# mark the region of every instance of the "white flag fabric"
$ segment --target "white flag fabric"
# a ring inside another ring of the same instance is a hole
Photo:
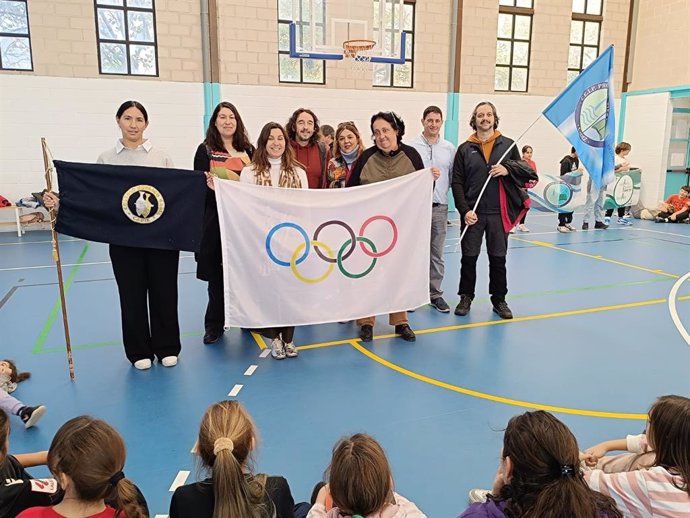
[[[269,187],[215,179],[215,190],[220,222],[225,296],[225,326],[256,328],[304,325],[348,320],[416,308],[429,302],[429,260],[433,178],[428,168],[393,180],[349,188],[312,190]]]

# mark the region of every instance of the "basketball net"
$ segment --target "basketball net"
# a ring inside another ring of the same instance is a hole
[[[344,42],[343,43],[343,51],[344,59],[349,62],[351,70],[355,72],[365,72],[370,68],[371,60],[373,56],[372,50],[376,44],[376,42],[372,40],[349,40]]]

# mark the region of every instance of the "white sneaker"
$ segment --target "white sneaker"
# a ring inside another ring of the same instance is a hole
[[[150,369],[152,365],[152,361],[149,359],[142,359],[137,361],[133,364],[135,368],[141,370],[145,370]]]
[[[160,360],[161,364],[165,367],[172,367],[178,364],[178,357],[176,356],[166,356]]]
[[[557,228],[558,231],[562,233],[568,233],[571,231],[565,226],[561,226],[560,224]]]
[[[516,227],[513,227],[509,232],[510,234],[514,234],[516,231]]]
[[[482,489],[470,489],[468,496],[469,503],[481,503],[485,502],[488,494],[490,494],[490,490]]]
[[[271,343],[271,356],[275,359],[280,360],[285,359],[286,355],[284,345],[280,337],[276,337],[278,338],[273,339]]]
[[[518,228],[521,232],[525,232],[526,233],[530,232],[530,229],[524,224],[520,224],[518,227]]]
[[[284,343],[284,347],[285,355],[289,358],[293,358],[298,356],[298,351],[295,346],[293,342],[288,342],[290,343]]]
[[[575,232],[576,230],[576,228],[571,225],[569,223],[564,226],[571,232]]]

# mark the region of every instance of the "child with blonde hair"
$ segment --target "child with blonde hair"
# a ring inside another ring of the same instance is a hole
[[[425,514],[413,503],[395,492],[391,469],[384,450],[374,438],[366,434],[359,433],[341,440],[334,446],[331,463],[328,469],[328,484],[321,488],[307,518],[342,518],[348,516],[355,518],[426,518]]]
[[[287,480],[282,477],[254,475],[250,468],[251,453],[255,450],[258,440],[256,427],[250,415],[239,402],[226,400],[211,405],[206,411],[201,422],[197,444],[197,451],[203,466],[212,475],[205,480],[176,488],[172,498],[169,514],[171,518],[294,518],[296,510]]]

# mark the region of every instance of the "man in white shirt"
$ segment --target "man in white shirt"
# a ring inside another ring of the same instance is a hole
[[[443,116],[440,108],[432,105],[424,109],[422,121],[423,133],[408,143],[418,151],[426,167],[434,167],[440,169],[440,176],[435,182],[433,197],[430,252],[430,304],[437,310],[447,314],[451,309],[443,297],[441,286],[444,275],[444,248],[447,228],[448,206],[448,193],[456,148],[452,143],[442,138],[440,134],[443,123]]]

